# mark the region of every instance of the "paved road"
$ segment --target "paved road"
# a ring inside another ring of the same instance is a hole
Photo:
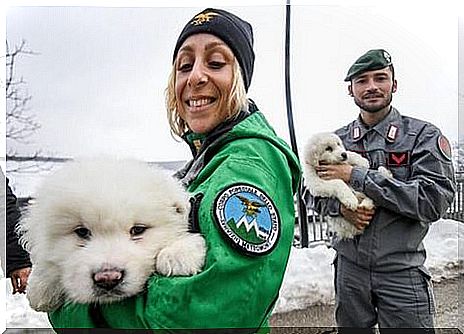
[[[437,314],[436,320],[437,334],[453,334],[464,333],[464,273],[457,278],[453,279],[449,279],[434,283],[434,292],[436,300]],[[333,309],[333,305],[323,305],[319,306],[310,307],[304,310],[298,310],[286,313],[274,314],[271,318],[270,323],[273,328],[272,334],[278,334],[283,333],[288,334],[295,333],[321,334],[336,333],[334,328]]]

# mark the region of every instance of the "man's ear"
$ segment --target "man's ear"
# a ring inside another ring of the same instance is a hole
[[[397,90],[397,81],[395,78],[393,81],[392,89],[392,93],[395,93]]]
[[[349,86],[348,84],[348,92],[349,96],[353,96],[352,87],[351,83]]]

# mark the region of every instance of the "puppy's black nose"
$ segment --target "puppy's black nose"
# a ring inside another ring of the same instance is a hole
[[[343,161],[347,160],[348,157],[346,152],[342,152],[344,153],[341,153],[341,156]]]
[[[123,279],[124,275],[124,271],[116,268],[106,268],[94,273],[93,278],[94,284],[99,287],[108,291],[116,287]]]

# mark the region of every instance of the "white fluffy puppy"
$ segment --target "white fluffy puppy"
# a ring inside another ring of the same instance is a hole
[[[155,272],[165,275],[192,275],[201,271],[204,263],[206,249],[205,242],[200,234],[188,232],[189,203],[187,194],[179,183],[165,171],[134,160],[120,160],[104,158],[70,163],[52,175],[47,177],[36,194],[36,199],[29,209],[20,225],[21,241],[31,255],[33,267],[28,284],[27,294],[31,307],[38,311],[51,311],[66,301],[81,303],[108,303],[132,296],[142,291],[149,276]]]
[[[328,197],[333,197],[337,199],[350,210],[355,210],[360,206],[371,210],[374,206],[373,201],[360,192],[356,192],[346,183],[340,179],[324,180],[319,177],[315,168],[322,162],[326,164],[349,164],[353,166],[369,167],[369,161],[358,154],[346,150],[341,140],[336,134],[327,132],[313,135],[309,140],[304,149],[304,167],[306,184],[308,188],[313,196]],[[329,231],[335,232],[339,238],[350,238],[362,232],[342,217],[328,217]],[[380,167],[379,170],[386,175],[391,175],[389,171],[384,167]]]

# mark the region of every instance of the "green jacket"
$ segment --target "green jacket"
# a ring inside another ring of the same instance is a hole
[[[100,305],[98,313],[104,320],[99,325],[90,314],[95,313],[89,305],[69,304],[49,314],[50,321],[55,328],[108,326],[112,328],[149,328],[153,329],[194,328],[257,328],[267,325],[267,320],[278,297],[292,243],[295,219],[293,195],[297,188],[301,173],[299,162],[283,140],[278,138],[259,110],[249,114],[244,112],[238,120],[221,127],[206,137],[192,134],[185,137],[194,152],[194,158],[179,175],[192,195],[191,225],[202,233],[207,243],[207,256],[204,270],[199,274],[188,277],[165,277],[155,274],[148,280],[146,292],[120,302]]]

